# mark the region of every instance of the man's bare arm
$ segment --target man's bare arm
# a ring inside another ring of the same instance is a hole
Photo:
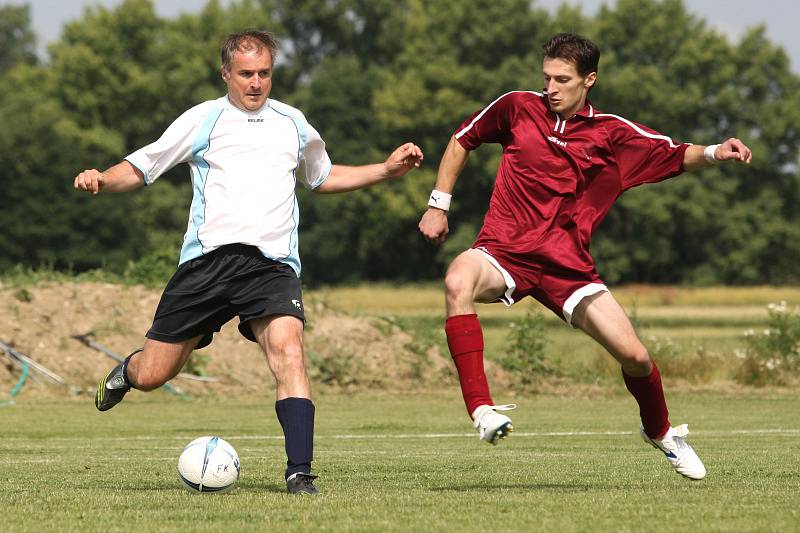
[[[371,165],[355,166],[333,165],[327,179],[314,191],[321,193],[331,193],[346,192],[370,186],[386,180],[400,178],[411,170],[420,166],[423,159],[422,150],[416,145],[412,143],[405,143],[393,151],[385,162]]]
[[[741,163],[750,164],[752,157],[752,152],[743,142],[735,138],[730,138],[721,144],[712,146],[694,145],[689,146],[685,152],[682,166],[685,171],[692,171],[700,169],[719,161],[736,161]],[[707,149],[710,154],[705,154]]]
[[[101,191],[108,192],[126,192],[140,187],[144,185],[144,176],[142,172],[126,160],[117,164],[102,172],[95,169],[89,169],[82,172],[75,177],[74,182],[74,187],[78,190],[88,192],[95,195]]]
[[[438,171],[435,190],[448,195],[452,194],[456,182],[465,165],[470,152],[462,146],[455,138],[451,137],[443,155]],[[418,226],[424,237],[432,243],[439,244],[445,240],[449,232],[447,216],[447,210],[430,206],[423,215]]]

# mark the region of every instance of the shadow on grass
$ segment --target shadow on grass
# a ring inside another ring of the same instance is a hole
[[[72,489],[98,489],[119,492],[182,492],[187,494],[220,495],[225,495],[239,493],[286,493],[286,488],[285,484],[272,483],[238,483],[232,490],[220,493],[210,492],[205,492],[201,493],[187,488],[177,481],[175,482],[131,484],[123,486],[110,483],[104,483],[100,484],[93,482],[87,486],[73,486]]]
[[[286,493],[286,484],[264,483],[249,483],[245,484],[239,483],[234,492],[259,493]]]

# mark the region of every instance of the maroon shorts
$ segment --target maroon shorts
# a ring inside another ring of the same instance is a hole
[[[581,244],[574,232],[558,231],[550,234],[531,249],[521,250],[510,244],[478,239],[472,247],[485,256],[503,275],[506,282],[507,292],[498,300],[510,305],[526,296],[530,296],[549,308],[558,316],[570,324],[575,307],[584,297],[607,290],[596,270],[593,258]]]

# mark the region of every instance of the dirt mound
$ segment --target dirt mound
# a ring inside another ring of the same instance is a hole
[[[142,344],[160,296],[160,292],[139,287],[97,283],[65,283],[19,288],[0,285],[0,339],[62,377],[68,385],[60,387],[47,384],[33,373],[24,387],[25,395],[92,395],[97,382],[114,364],[111,358],[76,341],[72,335],[91,333],[93,340],[120,355],[125,355]],[[455,385],[454,370],[447,354],[442,354],[438,346],[419,341],[390,320],[350,316],[333,310],[312,299],[306,302],[307,320],[305,343],[313,387],[335,387],[341,389],[376,388],[402,390],[450,383]],[[265,391],[275,387],[262,354],[257,346],[240,336],[234,320],[226,324],[210,346],[194,354],[187,369],[200,370],[219,379],[212,383],[176,378],[171,383],[190,394],[217,393],[252,390]],[[0,354],[0,398],[4,397],[19,379],[20,369]],[[502,370],[490,368],[492,378],[502,381]]]

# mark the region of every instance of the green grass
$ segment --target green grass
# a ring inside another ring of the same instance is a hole
[[[322,494],[314,499],[283,494],[283,444],[270,400],[253,398],[201,399],[184,402],[159,393],[133,393],[122,406],[101,415],[88,400],[36,403],[21,396],[17,404],[0,410],[3,438],[0,442],[0,502],[4,531],[318,531],[640,531],[693,530],[702,531],[797,530],[800,456],[799,394],[762,393],[745,397],[713,394],[669,395],[673,423],[691,422],[693,444],[705,461],[710,475],[702,482],[689,482],[673,472],[661,454],[643,443],[635,432],[638,422],[634,402],[618,388],[598,397],[518,396],[519,409],[513,414],[517,433],[495,448],[478,441],[468,422],[456,390],[436,394],[323,396],[317,399],[316,462]],[[219,495],[197,495],[180,488],[175,465],[182,446],[197,436],[214,433],[235,445],[242,461],[242,479],[234,493]]]

